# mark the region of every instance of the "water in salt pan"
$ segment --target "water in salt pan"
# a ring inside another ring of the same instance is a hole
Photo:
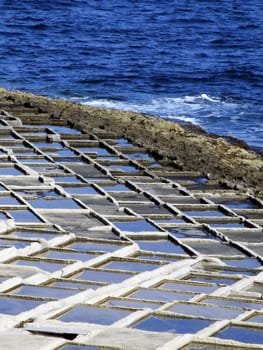
[[[128,311],[121,310],[106,308],[99,308],[95,306],[91,306],[79,305],[69,311],[63,315],[57,318],[64,322],[78,322],[93,323],[103,325],[110,325],[124,317],[128,316],[131,313]]]
[[[263,329],[259,328],[245,327],[231,326],[213,335],[216,337],[218,337],[222,339],[229,339],[245,343],[250,343],[263,345]]]
[[[175,317],[174,318],[170,317],[152,316],[134,325],[133,328],[136,328],[142,330],[160,332],[169,332],[181,334],[188,333],[195,333],[211,324],[211,321],[202,319],[191,319]]]

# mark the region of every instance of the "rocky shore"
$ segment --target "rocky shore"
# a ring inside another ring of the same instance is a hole
[[[8,102],[13,101],[9,111],[12,111],[12,106],[21,105],[34,109],[35,113],[27,117],[30,121],[40,119],[43,113],[48,113],[48,118],[54,122],[58,120],[63,120],[78,129],[85,131],[96,129],[100,129],[115,133],[121,137],[127,138],[144,147],[153,155],[178,169],[188,171],[198,171],[210,179],[215,179],[228,186],[263,198],[263,158],[240,141],[231,142],[225,138],[214,135],[208,134],[198,128],[191,127],[142,114],[80,105],[60,99],[52,99],[18,91],[10,91],[0,88],[1,110],[8,110]]]

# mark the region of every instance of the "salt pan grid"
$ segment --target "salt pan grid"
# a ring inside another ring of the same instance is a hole
[[[215,349],[263,349],[263,272],[262,268],[263,254],[262,232],[263,224],[263,200],[226,187],[219,181],[212,181],[197,172],[182,172],[163,160],[157,160],[143,148],[102,129],[84,133],[59,120],[54,121],[49,115],[32,108],[3,100],[0,118],[0,323],[0,347],[4,349],[52,349],[56,350],[95,349]]]

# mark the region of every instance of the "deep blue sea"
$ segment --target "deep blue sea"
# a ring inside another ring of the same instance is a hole
[[[109,107],[126,110],[139,111],[166,118],[190,121],[201,126],[207,131],[239,138],[254,146],[263,148],[263,0],[257,0],[106,0],[0,0],[0,86],[10,89],[18,89],[52,97],[60,97],[90,105]]]

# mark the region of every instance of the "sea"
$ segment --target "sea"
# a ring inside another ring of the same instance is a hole
[[[263,0],[76,0],[0,0],[0,86],[12,90],[20,90],[51,97],[58,97],[88,105],[140,112],[167,119],[194,123],[209,132],[241,139],[253,147],[263,151]]]

